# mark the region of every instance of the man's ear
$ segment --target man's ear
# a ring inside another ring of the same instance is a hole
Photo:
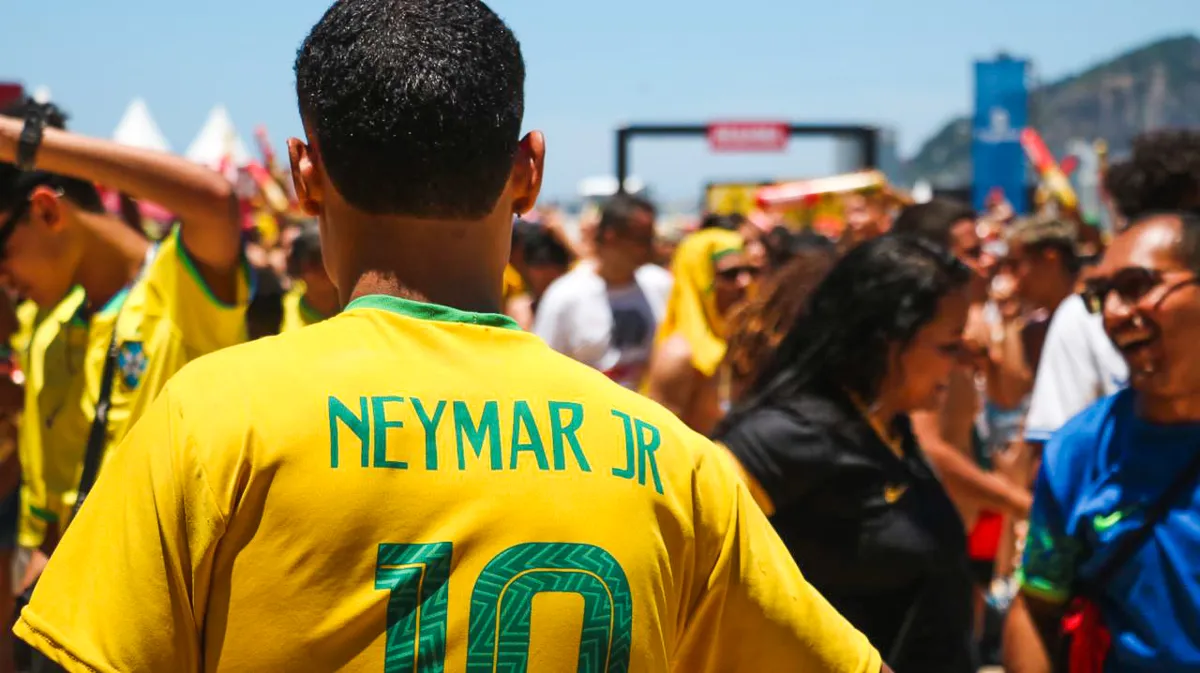
[[[47,228],[53,231],[60,231],[65,225],[65,210],[67,206],[60,192],[48,186],[37,186],[30,194],[30,205],[29,214],[30,222]]]
[[[522,215],[532,210],[536,204],[542,186],[545,154],[545,138],[541,131],[533,131],[526,135],[520,142],[511,177],[514,215]]]
[[[288,140],[288,148],[292,177],[298,202],[302,210],[306,215],[315,217],[320,214],[323,200],[323,187],[319,168],[313,151],[304,141],[293,137]]]

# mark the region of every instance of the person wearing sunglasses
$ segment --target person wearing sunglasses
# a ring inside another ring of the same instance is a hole
[[[723,415],[716,374],[726,352],[725,318],[743,298],[762,270],[746,252],[744,239],[737,232],[719,228],[709,228],[693,234],[684,240],[676,252],[672,266],[674,281],[663,322],[659,330],[645,390],[647,395],[665,406],[691,427],[704,435],[711,432]]]
[[[1061,302],[1051,319],[1039,362],[1026,423],[1025,441],[1039,447],[1070,419],[1103,397],[1113,394],[1127,384],[1128,371],[1124,360],[1105,335],[1099,316],[1090,313],[1078,296],[1073,295]],[[1173,210],[1193,210],[1200,207],[1200,130],[1171,129],[1147,132],[1135,137],[1129,160],[1113,164],[1104,176],[1104,191],[1108,196],[1115,231],[1121,232],[1127,222],[1143,213]]]
[[[1114,240],[1081,294],[1085,308],[1101,317],[1106,332],[1129,366],[1130,387],[1102,400],[1071,420],[1046,445],[1037,483],[1023,565],[1019,573],[1021,592],[1007,623],[1007,670],[1023,673],[1051,670],[1049,653],[1059,651],[1060,623],[1070,601],[1083,597],[1097,606],[1099,623],[1110,633],[1105,671],[1192,671],[1200,659],[1200,586],[1193,557],[1200,546],[1200,491],[1196,474],[1200,450],[1200,359],[1195,348],[1200,335],[1200,216],[1190,212],[1143,215]]]
[[[0,283],[46,309],[57,307],[34,335],[24,425],[38,428],[38,442],[22,443],[21,546],[51,550],[72,515],[104,377],[111,381],[100,455],[119,439],[174,372],[194,357],[244,340],[248,281],[241,271],[241,232],[230,185],[222,176],[182,158],[72,134],[46,123],[49,114],[43,106],[30,104],[21,118],[0,116]],[[161,205],[178,215],[181,225],[156,245],[103,208],[96,183]],[[79,337],[83,356],[73,360],[60,354],[74,348]],[[64,297],[74,298],[73,306],[60,304]]]

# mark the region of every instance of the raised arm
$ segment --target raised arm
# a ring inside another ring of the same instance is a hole
[[[235,275],[240,259],[240,225],[232,187],[224,177],[209,169],[174,155],[130,147],[113,142],[46,128],[36,158],[36,169],[91,181],[133,196],[157,203],[179,216],[183,224],[181,234],[183,243],[207,283],[221,299],[232,302],[236,290]],[[14,162],[23,120],[0,117],[0,161]]]

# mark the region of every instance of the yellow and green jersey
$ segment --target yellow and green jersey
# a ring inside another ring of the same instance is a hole
[[[58,548],[15,632],[69,670],[492,671],[496,670],[661,671],[793,670],[877,673],[879,654],[806,583],[782,543],[718,449],[662,408],[549,348],[504,316],[472,313],[382,295],[354,300],[343,313],[310,328],[222,351],[190,364],[173,379],[114,453],[87,505]]]
[[[45,469],[45,447],[58,447],[85,440],[87,428],[81,427],[75,413],[68,411],[77,407],[88,340],[88,324],[84,314],[85,298],[83,289],[77,286],[55,306],[35,312],[31,323],[26,348],[19,350],[24,378],[24,408],[18,432],[18,451],[22,472],[20,495],[21,506],[18,525],[18,542],[24,547],[38,547],[43,540],[47,523],[57,520],[57,514],[47,508]]]
[[[15,312],[17,320],[17,329],[10,338],[9,347],[12,351],[18,368],[24,371],[28,354],[29,345],[32,339],[34,328],[48,312],[42,309],[32,300],[24,300],[16,307]]]
[[[62,377],[48,377],[37,392],[39,403],[29,408],[36,410],[41,437],[35,448],[21,450],[23,478],[33,483],[22,489],[31,497],[21,505],[35,520],[22,522],[22,545],[40,546],[48,522],[64,525],[76,500],[88,436],[99,394],[104,367],[115,326],[117,354],[107,431],[109,448],[123,437],[131,422],[139,417],[173,374],[198,356],[245,341],[245,311],[250,295],[248,273],[240,276],[237,303],[228,306],[217,299],[199,275],[182,244],[178,228],[156,246],[137,280],[93,314],[83,331],[86,345],[80,371],[64,370]],[[48,374],[51,354],[46,354]]]
[[[283,311],[283,317],[280,330],[281,333],[292,331],[323,321],[327,318],[311,306],[305,301],[306,285],[303,281],[295,281],[292,287],[284,296],[282,301]]]

